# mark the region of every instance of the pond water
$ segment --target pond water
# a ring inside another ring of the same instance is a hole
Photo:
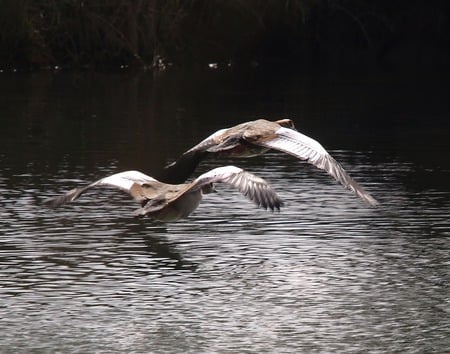
[[[450,144],[449,137],[450,92],[445,77],[396,77],[384,75],[353,75],[344,77],[315,75],[276,75],[211,71],[190,73],[171,71],[161,73],[63,74],[0,75],[0,166],[0,310],[1,352],[70,352],[205,353],[376,352],[445,353],[450,346]],[[291,117],[299,130],[319,140],[357,181],[382,203],[379,208],[371,208],[316,169],[281,153],[271,152],[253,159],[204,161],[196,174],[224,164],[235,164],[267,179],[286,203],[279,213],[258,209],[232,189],[218,185],[218,193],[208,195],[189,218],[167,224],[131,217],[136,204],[117,190],[94,189],[72,204],[52,211],[39,204],[42,200],[115,172],[131,169],[157,175],[159,168],[215,130],[260,117],[271,119]]]

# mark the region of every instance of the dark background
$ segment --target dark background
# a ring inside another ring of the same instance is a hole
[[[447,70],[450,56],[450,31],[449,27],[450,1],[444,0],[391,1],[381,0],[233,0],[229,1],[209,0],[166,1],[160,0],[115,0],[105,1],[67,0],[63,1],[43,0],[0,0],[0,64],[3,70],[25,70],[60,67],[67,69],[97,69],[108,70],[126,67],[164,68],[170,65],[177,66],[200,67],[213,62],[224,67],[260,67],[274,69],[302,70],[318,67],[322,70],[337,70],[359,67],[380,68],[384,70],[425,69]]]

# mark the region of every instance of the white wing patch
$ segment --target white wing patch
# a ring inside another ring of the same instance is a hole
[[[81,196],[86,191],[94,187],[103,185],[118,188],[130,194],[133,184],[137,184],[141,185],[145,183],[156,181],[156,180],[138,171],[127,171],[119,173],[98,180],[84,187],[75,188],[60,196],[47,199],[44,203],[49,206],[53,207],[57,207],[73,201]]]
[[[276,138],[262,142],[261,145],[291,154],[301,159],[315,161],[321,156],[329,154],[320,143],[313,139],[303,134],[291,129],[281,127],[276,132]]]
[[[233,186],[239,190],[246,197],[265,209],[269,208],[272,210],[276,209],[279,210],[283,203],[277,194],[267,182],[263,179],[243,170],[243,169],[233,166],[226,166],[213,169],[203,174],[193,181],[191,189],[197,190],[209,183],[225,183]]]
[[[156,181],[155,179],[142,173],[138,171],[127,171],[119,173],[104,178],[94,183],[90,186],[99,185],[107,185],[119,188],[124,190],[129,191],[134,183],[141,185],[145,183]]]
[[[222,166],[224,167],[219,167],[211,170],[199,176],[193,183],[194,185],[198,185],[200,186],[209,183],[222,182],[222,180],[226,179],[235,174],[237,174],[244,171],[242,169],[235,166]]]

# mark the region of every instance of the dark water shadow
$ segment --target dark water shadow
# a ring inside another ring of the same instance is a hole
[[[176,270],[186,270],[195,271],[198,265],[186,259],[175,241],[171,240],[169,236],[170,234],[167,228],[167,224],[147,218],[134,218],[131,216],[128,218],[124,216],[122,225],[126,225],[119,235],[115,239],[119,247],[125,248],[127,252],[132,253],[133,251],[140,254],[143,250],[150,255],[154,262],[148,265],[152,268],[167,267]],[[116,224],[122,224],[119,220]]]

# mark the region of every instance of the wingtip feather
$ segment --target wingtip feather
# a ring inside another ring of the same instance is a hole
[[[57,196],[55,197],[49,198],[43,201],[43,204],[51,208],[55,208],[71,202],[77,198],[81,192],[83,188],[75,188],[62,195]]]

